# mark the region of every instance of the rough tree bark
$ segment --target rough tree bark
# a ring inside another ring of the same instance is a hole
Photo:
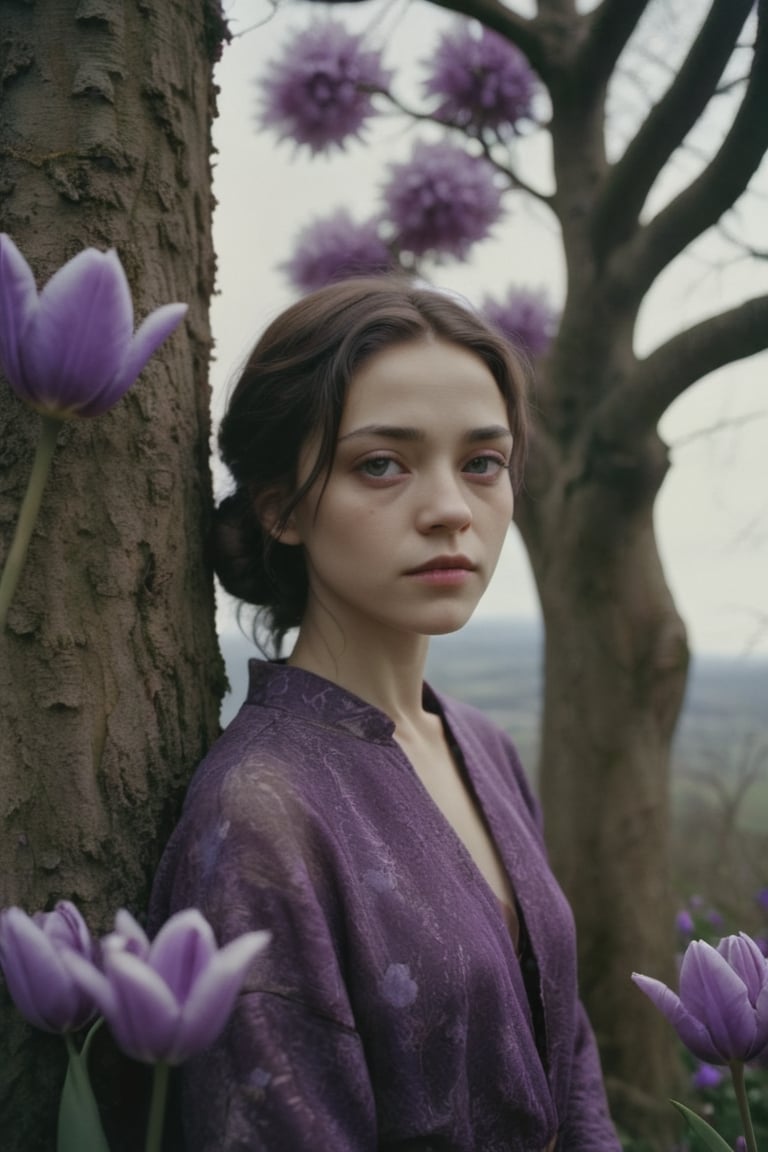
[[[210,340],[207,311],[215,273],[211,239],[210,126],[216,107],[211,70],[225,32],[216,0],[3,0],[0,16],[2,115],[0,131],[0,228],[14,237],[41,282],[84,246],[116,247],[130,280],[138,319],[163,302],[189,302],[187,321],[155,357],[126,398],[100,419],[68,423],[59,442],[25,573],[0,642],[0,906],[16,903],[31,912],[68,897],[78,904],[95,933],[107,930],[119,905],[142,913],[152,872],[179,805],[189,773],[217,731],[223,673],[215,637],[212,579],[202,560],[202,539],[210,506],[208,379]],[[0,1142],[5,1152],[48,1152],[55,1144],[55,1111],[63,1067],[63,1043],[33,1032],[11,1009],[3,987],[0,1023]],[[31,460],[38,419],[0,382],[0,563],[9,545]]]

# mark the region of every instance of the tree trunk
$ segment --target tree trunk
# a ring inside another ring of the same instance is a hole
[[[18,904],[31,913],[65,897],[78,903],[94,934],[108,930],[118,906],[142,913],[155,863],[174,820],[191,770],[217,732],[223,672],[215,637],[212,577],[201,556],[210,505],[208,381],[210,342],[208,307],[215,273],[211,239],[210,124],[215,108],[212,66],[223,35],[218,0],[4,0],[0,17],[3,89],[0,174],[0,227],[14,238],[41,282],[84,246],[116,247],[129,278],[138,320],[159,304],[181,299],[190,305],[186,320],[114,410],[94,420],[71,421],[62,430],[25,572],[0,643],[0,905]],[[3,988],[0,1024],[0,1141],[5,1152],[47,1152],[55,1146],[55,1113],[63,1069],[63,1043],[33,1032],[15,1013]],[[38,423],[3,383],[0,387],[0,563],[7,552],[29,472]]]
[[[684,629],[665,583],[653,533],[653,502],[666,468],[666,454],[655,434],[630,457],[611,455],[606,447],[556,452],[551,444],[547,486],[539,490],[534,466],[520,518],[541,599],[546,628],[546,673],[540,783],[553,866],[572,904],[580,933],[580,973],[582,994],[599,1041],[613,1113],[621,1128],[656,1147],[670,1147],[675,1115],[666,1102],[680,1077],[674,1031],[629,981],[634,970],[674,982],[671,896],[667,884],[670,741],[684,696],[688,655]]]

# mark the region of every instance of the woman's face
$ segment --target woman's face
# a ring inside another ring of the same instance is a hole
[[[318,608],[328,611],[346,636],[371,637],[380,628],[430,635],[455,631],[469,619],[493,573],[513,513],[513,496],[508,467],[513,446],[505,402],[493,377],[481,359],[458,345],[431,339],[404,343],[384,350],[365,362],[350,384],[338,436],[335,458],[325,489],[319,481],[295,509],[281,538],[284,543],[304,545],[309,579],[308,620]],[[298,483],[308,476],[319,446],[312,441],[301,450]]]

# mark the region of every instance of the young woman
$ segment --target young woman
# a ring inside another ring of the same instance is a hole
[[[257,962],[219,1045],[182,1070],[181,1113],[188,1152],[599,1152],[619,1149],[606,1107],[595,1043],[577,994],[574,937],[570,911],[547,865],[537,809],[510,739],[479,711],[433,692],[422,680],[429,636],[456,631],[469,619],[492,575],[513,511],[513,489],[523,465],[526,432],[523,372],[505,342],[451,298],[395,280],[353,280],[323,289],[291,307],[265,331],[234,390],[220,433],[221,450],[237,486],[216,513],[215,563],[224,587],[259,610],[278,653],[285,631],[298,625],[298,638],[287,660],[252,661],[247,701],[197,771],[156,880],[151,915],[156,925],[181,906],[199,906],[222,942],[251,928],[271,930],[271,946]]]

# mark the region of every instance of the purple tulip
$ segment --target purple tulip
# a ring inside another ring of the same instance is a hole
[[[211,928],[198,909],[188,909],[171,916],[151,944],[141,928],[125,910],[117,914],[115,932],[103,940],[101,969],[70,953],[66,961],[75,980],[98,1003],[119,1047],[128,1055],[143,1062],[177,1064],[209,1046],[223,1030],[252,961],[268,942],[268,932],[248,932],[218,950]]]
[[[59,419],[98,416],[116,403],[130,387],[160,344],[174,331],[187,311],[186,304],[168,304],[150,313],[134,334],[133,307],[127,278],[115,250],[104,253],[88,247],[60,268],[38,295],[32,270],[9,236],[0,233],[0,361],[11,386],[23,400],[41,413]]]
[[[96,1014],[96,1005],[93,999],[73,978],[65,962],[68,953],[89,962],[94,957],[94,947],[88,930],[77,908],[68,901],[61,901],[51,913],[37,913],[31,918],[19,908],[11,907],[0,913],[0,963],[11,995],[20,1013],[34,1026],[49,1032],[64,1033],[78,1030]]]
[[[714,1064],[728,1064],[732,1062],[748,1062],[759,1057],[768,1047],[768,963],[753,940],[743,933],[721,939],[716,949],[702,941],[691,942],[686,949],[681,967],[679,996],[658,980],[634,973],[631,978],[670,1022],[687,1048],[701,1060]]]

